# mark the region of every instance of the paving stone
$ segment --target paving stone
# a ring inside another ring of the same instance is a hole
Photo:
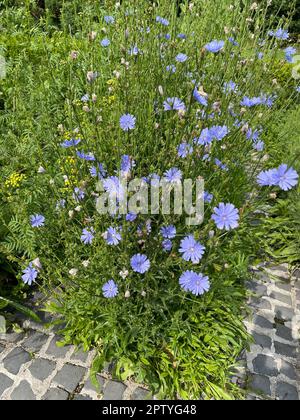
[[[98,393],[102,393],[104,389],[105,380],[106,379],[99,375],[97,375],[97,380],[99,384],[99,388],[97,389],[92,383],[90,379],[88,379],[84,385],[82,392],[84,393],[85,392],[93,391]]]
[[[261,392],[269,396],[271,396],[271,391],[270,380],[266,376],[256,375],[252,375],[251,382],[250,380],[250,385],[251,389]]]
[[[23,380],[14,390],[11,395],[11,400],[36,400],[36,397],[33,392],[29,383],[25,380]]]
[[[24,339],[25,335],[24,333],[16,333],[12,332],[10,333],[0,334],[0,340],[1,340],[8,343],[18,343]]]
[[[42,399],[45,400],[68,400],[69,396],[69,393],[64,390],[57,388],[50,388],[47,392],[43,397]]]
[[[277,319],[284,321],[291,321],[294,316],[294,312],[293,309],[289,308],[282,307],[280,306],[276,306],[275,311],[275,315]]]
[[[275,341],[275,343],[274,341],[276,353],[281,355],[293,358],[296,358],[297,356],[297,349],[296,347],[285,344]]]
[[[297,390],[295,386],[288,384],[284,382],[280,382],[277,384],[276,395],[279,399],[280,400],[299,400],[299,396]]]
[[[62,339],[56,335],[51,341],[46,352],[46,354],[48,354],[57,358],[64,358],[69,350],[70,350],[71,346],[58,347],[56,344],[58,342]]]
[[[91,397],[79,394],[78,394],[74,396],[73,400],[92,400],[92,399]]]
[[[146,390],[142,388],[138,387],[133,393],[131,399],[132,400],[150,400],[152,399],[150,391]]]
[[[270,297],[278,301],[286,304],[291,306],[292,305],[292,301],[290,296],[282,294],[282,293],[277,292],[273,291],[270,295]]]
[[[13,385],[13,381],[8,377],[5,375],[1,373],[0,374],[0,397],[6,389],[7,389]]]
[[[3,364],[5,368],[9,372],[16,375],[20,370],[23,364],[28,363],[31,359],[31,358],[30,354],[21,348],[15,348],[7,355],[3,361]]]
[[[292,341],[293,341],[292,330],[284,325],[278,324],[276,327],[276,332],[277,336],[285,340]]]
[[[250,281],[246,283],[248,289],[255,293],[255,294],[259,296],[263,296],[267,294],[267,288],[266,286],[261,284],[256,281]]]
[[[86,371],[84,368],[70,364],[65,364],[62,369],[58,372],[53,380],[53,382],[62,387],[69,392],[74,392],[77,387],[81,381]]]
[[[252,333],[254,334],[252,334],[256,344],[260,345],[263,348],[271,348],[272,344],[272,339],[269,337],[268,336],[259,334],[255,332]]]
[[[49,377],[51,373],[55,370],[56,366],[55,362],[44,359],[35,359],[32,363],[29,368],[29,370],[34,377],[42,381]]]
[[[274,377],[272,376],[277,376],[279,372],[278,371],[275,360],[272,357],[264,355],[258,355],[253,361],[253,363],[254,371],[262,375],[269,376]]]
[[[5,346],[4,347],[1,343],[0,345],[0,354],[6,349]]]
[[[296,380],[297,378],[296,368],[291,364],[283,360],[281,362],[281,373],[288,377],[288,378],[292,380]]]
[[[123,383],[114,381],[109,381],[106,385],[104,391],[103,400],[122,400],[123,395],[126,388],[126,387]]]
[[[269,320],[262,316],[256,316],[254,320],[255,324],[261,327],[261,328],[272,329],[273,329],[273,323],[269,321]]]
[[[22,344],[25,349],[32,352],[39,352],[44,345],[47,341],[48,340],[48,336],[42,333],[35,331],[30,333],[29,337],[25,340],[23,344]]]
[[[72,360],[76,360],[80,361],[84,363],[86,362],[89,356],[89,352],[85,352],[81,350],[74,352],[71,358]]]
[[[292,287],[290,283],[282,283],[276,282],[276,287],[281,290],[283,290],[287,292],[291,293]]]
[[[271,303],[267,300],[262,298],[258,298],[252,297],[250,301],[250,306],[253,307],[260,309],[271,310],[272,308],[272,307]]]
[[[287,280],[289,280],[291,276],[287,264],[280,264],[282,265],[275,266],[271,266],[266,269],[266,271],[270,273],[274,276]]]

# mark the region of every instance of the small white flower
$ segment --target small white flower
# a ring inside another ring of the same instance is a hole
[[[46,170],[41,166],[39,167],[37,172],[40,174],[42,174],[46,172]]]
[[[39,258],[36,258],[36,259],[32,261],[33,266],[39,271],[42,270],[42,266]]]
[[[89,266],[90,262],[89,260],[86,260],[82,262],[82,265],[86,268]]]
[[[70,219],[72,219],[74,216],[74,211],[72,210],[70,210],[68,214]]]
[[[143,290],[141,293],[141,294],[144,298],[146,296],[146,292]]]
[[[75,209],[76,212],[80,212],[82,209],[82,207],[81,206],[77,206]]]
[[[209,238],[212,239],[215,235],[215,231],[211,230],[210,232],[209,230]]]
[[[251,5],[250,10],[257,10],[258,6],[259,5],[255,2]]]
[[[124,269],[119,273],[119,274],[123,280],[126,279],[127,275],[128,277],[129,271],[125,269]]]
[[[125,298],[129,298],[130,296],[130,292],[128,289],[125,293]]]
[[[69,273],[72,277],[75,277],[77,275],[78,271],[79,270],[74,268],[70,270]]]

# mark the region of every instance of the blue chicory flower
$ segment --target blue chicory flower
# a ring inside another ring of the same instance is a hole
[[[105,233],[104,234],[104,239],[106,240],[107,244],[111,246],[115,246],[118,245],[122,238],[121,235],[117,229],[113,227],[109,227]]]
[[[39,228],[44,226],[45,222],[45,218],[44,216],[39,214],[35,214],[35,215],[30,216],[30,222],[32,227],[35,228]]]
[[[71,139],[69,140],[65,140],[62,144],[61,142],[61,147],[65,148],[74,147],[72,146],[77,146],[81,141],[81,139]]]
[[[223,41],[214,40],[207,44],[206,44],[204,48],[208,51],[213,53],[217,53],[221,51],[224,47],[225,46],[225,42]]]
[[[176,97],[172,97],[174,98],[167,98],[167,100],[163,103],[165,112],[166,111],[170,111],[172,110],[179,111],[185,111],[186,109],[184,102],[180,99]]]
[[[181,158],[185,158],[189,155],[193,153],[193,146],[188,144],[189,143],[183,142],[177,147],[178,155]]]
[[[210,285],[209,278],[201,273],[198,274],[193,271],[188,270],[183,273],[180,278],[179,281],[180,286],[187,292],[192,292],[192,294],[197,295],[195,296],[202,295],[210,289]]]
[[[183,254],[182,257],[185,261],[192,261],[192,263],[197,264],[201,260],[205,250],[205,247],[195,240],[194,236],[193,235],[189,235],[182,240],[181,239],[180,245],[179,252]]]
[[[133,271],[138,273],[143,274],[149,270],[150,266],[150,262],[146,255],[140,254],[135,254],[131,259],[130,263],[133,270]]]
[[[163,226],[160,230],[161,235],[166,239],[171,239],[175,238],[176,234],[176,227],[173,225],[169,225],[167,226]]]
[[[229,203],[225,204],[220,202],[219,206],[214,208],[214,214],[213,212],[212,218],[215,222],[218,229],[224,229],[228,231],[228,230],[237,228],[239,225],[238,220],[239,222],[239,215],[238,210],[234,205]]]
[[[105,283],[102,288],[103,294],[105,298],[113,298],[117,296],[118,294],[118,287],[116,283],[112,279]]]
[[[87,244],[92,244],[92,240],[93,242],[95,232],[93,228],[87,229],[86,227],[82,232],[81,240],[84,244],[89,245]]]
[[[32,263],[30,263],[28,267],[24,270],[23,269],[22,281],[26,284],[30,286],[34,283],[38,275],[38,271],[34,268]]]
[[[133,130],[135,127],[136,121],[136,117],[130,114],[125,114],[120,117],[120,126],[122,130],[126,131]]]
[[[196,87],[193,92],[193,96],[196,101],[201,105],[207,107],[208,105],[207,97],[200,94],[198,90],[197,89]]]
[[[176,56],[175,60],[180,63],[185,63],[183,62],[187,61],[188,57],[186,54],[180,53]]]
[[[175,184],[181,181],[182,177],[182,171],[177,168],[174,167],[164,172],[164,177],[168,183],[173,184]]]

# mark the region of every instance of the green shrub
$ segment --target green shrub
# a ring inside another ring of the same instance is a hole
[[[11,33],[1,35],[8,64],[8,77],[0,82],[3,101],[0,148],[2,186],[1,190],[2,252],[8,259],[18,262],[21,271],[31,269],[36,281],[56,303],[50,303],[47,309],[60,314],[66,325],[64,332],[65,341],[98,349],[93,372],[100,371],[106,361],[114,360],[114,374],[122,379],[132,377],[148,384],[161,398],[240,398],[241,392],[229,381],[236,358],[249,341],[243,322],[246,291],[244,287],[249,265],[258,252],[260,233],[256,231],[257,214],[269,203],[269,193],[279,187],[259,188],[257,174],[279,164],[277,155],[266,161],[266,153],[278,146],[278,139],[268,136],[275,117],[283,114],[286,104],[296,99],[296,82],[285,76],[274,85],[274,79],[281,70],[278,57],[284,44],[270,36],[263,45],[265,10],[250,10],[250,1],[240,10],[240,2],[198,0],[191,9],[185,4],[179,17],[176,5],[163,0],[157,7],[146,1],[124,1],[119,8],[89,5],[68,29],[69,19],[62,13],[61,31],[54,32],[42,18],[38,25],[30,12],[17,16],[6,9],[3,14]],[[212,194],[205,204],[204,223],[198,226],[186,225],[186,214],[140,214],[131,222],[121,215],[98,214],[95,202],[100,193],[101,178],[112,181],[112,177],[119,174],[121,162],[129,163],[128,178],[143,178],[145,183],[173,168],[180,169],[183,179],[205,178],[205,191]],[[231,230],[219,229],[211,217],[220,203],[233,203],[233,218],[239,218],[239,227],[233,223]],[[189,234],[206,247],[198,265],[182,258],[182,240]],[[188,270],[209,277],[201,281],[207,291],[180,287],[179,280]],[[146,255],[152,265],[143,275],[137,272],[130,259],[137,254]],[[239,45],[228,41],[219,53],[210,53],[203,47],[213,39],[227,39],[234,36]],[[120,126],[120,116],[131,113],[136,118],[135,128],[126,132]],[[103,286],[112,279],[118,287],[118,294],[113,298],[104,297]],[[161,227],[176,225],[176,234],[170,243],[163,242]],[[122,239],[115,247],[107,244],[109,227],[118,229]],[[178,148],[183,142],[194,149],[184,159],[178,156]],[[166,110],[175,96],[185,103],[185,107],[178,101],[179,110]],[[213,139],[205,138],[205,129],[220,126]],[[41,215],[41,227],[33,227],[31,221],[33,215]],[[104,15],[114,15],[115,24],[105,24]],[[237,84],[230,93],[224,88],[224,84],[233,81]],[[258,147],[256,135],[265,141],[265,152]],[[84,244],[85,229],[89,230],[91,244]],[[158,15],[167,18],[171,24],[155,21]],[[99,44],[105,37],[110,39],[109,48]],[[38,270],[32,263],[37,257],[42,263]],[[244,97],[254,98],[250,107]],[[181,33],[186,33],[186,39],[176,36]],[[263,53],[263,59],[258,59],[258,51]],[[103,175],[100,163],[108,173]],[[17,188],[11,181],[18,179]],[[172,248],[163,250],[163,244]]]

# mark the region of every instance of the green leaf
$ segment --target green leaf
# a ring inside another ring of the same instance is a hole
[[[0,302],[4,302],[8,305],[13,307],[17,310],[21,312],[28,317],[39,323],[41,323],[41,319],[39,317],[35,312],[28,308],[18,303],[2,297],[0,297]]]

